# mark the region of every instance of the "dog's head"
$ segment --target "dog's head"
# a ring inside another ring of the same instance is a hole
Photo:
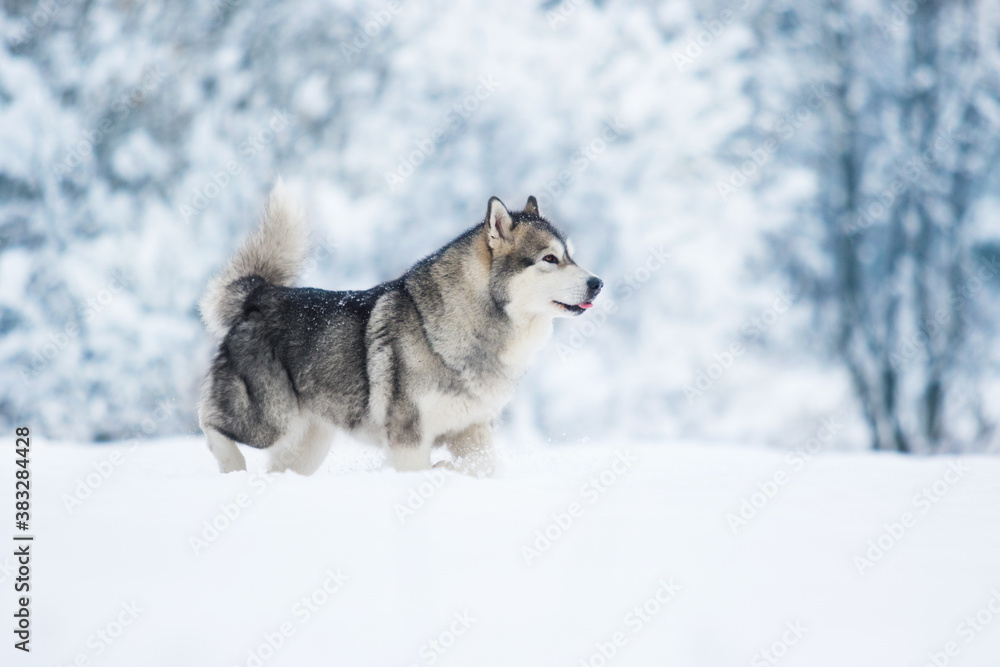
[[[497,197],[492,197],[488,203],[485,225],[486,237],[491,256],[490,289],[494,299],[504,304],[510,314],[566,317],[579,315],[592,306],[592,301],[602,289],[603,281],[575,263],[566,237],[541,216],[535,198],[530,196],[522,212],[510,212]]]

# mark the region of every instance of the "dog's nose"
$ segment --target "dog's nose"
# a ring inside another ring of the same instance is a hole
[[[599,292],[600,292],[604,284],[602,280],[596,276],[592,276],[587,280],[587,285],[595,297]]]

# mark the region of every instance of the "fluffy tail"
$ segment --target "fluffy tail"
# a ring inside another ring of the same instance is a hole
[[[240,279],[257,276],[272,284],[287,285],[294,281],[308,255],[308,232],[302,213],[290,198],[280,178],[269,195],[261,223],[257,230],[245,240],[224,270],[211,280],[199,305],[203,320],[211,333],[222,338],[239,319],[245,299],[255,285],[250,281]]]

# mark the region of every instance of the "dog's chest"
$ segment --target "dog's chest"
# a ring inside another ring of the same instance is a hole
[[[474,424],[488,423],[496,418],[514,396],[517,380],[527,369],[535,355],[552,333],[552,321],[542,318],[516,322],[510,336],[494,351],[499,365],[487,366],[488,370],[482,370],[479,364],[466,362],[459,381],[462,391],[448,391],[432,390],[419,397],[420,417],[425,434],[432,437],[462,430]],[[489,354],[488,350],[478,354]],[[478,365],[481,370],[474,370]]]
[[[420,397],[419,404],[423,430],[432,437],[451,432],[460,431],[474,424],[488,423],[497,417],[513,396],[515,386],[513,382],[497,381],[484,386],[479,384],[472,392],[458,394],[432,391]]]
[[[472,371],[460,381],[465,391],[453,392],[430,391],[419,399],[421,418],[426,433],[433,436],[459,431],[474,424],[487,423],[498,417],[505,405],[513,398],[517,380],[527,369],[535,355],[548,339],[552,331],[552,321],[544,318],[538,318],[516,323],[511,335],[497,351],[497,359],[502,370],[480,374]]]
[[[553,327],[551,318],[536,317],[515,323],[513,332],[500,356],[501,363],[508,369],[508,373],[514,377],[518,377],[526,371],[536,354],[551,336]]]

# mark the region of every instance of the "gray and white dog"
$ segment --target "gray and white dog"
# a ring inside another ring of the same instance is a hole
[[[496,196],[489,200],[485,219],[396,279],[362,291],[334,291],[290,287],[308,253],[305,221],[279,183],[269,197],[260,228],[245,241],[227,267],[211,281],[200,306],[206,326],[222,340],[203,386],[198,417],[222,472],[245,470],[247,462],[235,443],[271,450],[270,468],[310,474],[320,466],[338,429],[388,447],[389,460],[398,471],[428,469],[434,445],[446,445],[453,457],[452,467],[474,474],[489,474],[493,471],[492,422],[512,397],[517,381],[552,332],[553,318],[583,314],[602,287],[602,281],[575,263],[565,237],[540,215],[535,197],[529,197],[523,212],[510,212]]]

